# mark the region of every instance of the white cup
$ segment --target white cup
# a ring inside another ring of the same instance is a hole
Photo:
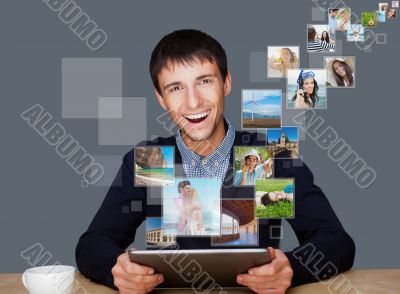
[[[73,286],[75,275],[75,269],[73,266],[57,265],[48,266],[36,267],[28,269],[23,273],[22,277],[22,281],[25,287],[29,292],[31,294],[71,294]]]

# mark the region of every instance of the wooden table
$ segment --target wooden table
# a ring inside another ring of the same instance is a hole
[[[340,275],[333,279],[322,282],[309,284],[293,288],[287,291],[287,294],[321,294],[325,293],[334,294],[362,294],[366,293],[377,294],[400,294],[400,269],[394,269],[392,270],[352,270]],[[19,294],[26,294],[28,293],[22,284],[21,279],[21,273],[14,273],[12,274],[0,274],[0,293]],[[76,282],[81,286],[80,290],[73,293],[75,294],[116,294],[118,292],[104,286],[92,282],[85,278],[80,274],[76,274]],[[156,290],[151,293],[179,293],[183,294],[190,293],[196,293],[189,289],[187,290]],[[236,290],[227,290],[228,293],[253,293],[245,289],[238,289]],[[83,291],[84,288],[87,292]]]

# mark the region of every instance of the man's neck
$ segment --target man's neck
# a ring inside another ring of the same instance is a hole
[[[222,119],[215,129],[212,135],[208,139],[201,141],[194,141],[185,134],[181,133],[183,140],[188,148],[197,154],[201,156],[207,156],[217,149],[222,142],[227,132],[227,130],[225,126],[224,119]]]

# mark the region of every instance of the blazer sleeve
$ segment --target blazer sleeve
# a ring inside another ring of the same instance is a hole
[[[286,253],[294,272],[292,282],[292,286],[318,281],[327,278],[331,277],[352,267],[355,255],[355,245],[351,237],[347,234],[333,210],[321,188],[314,184],[314,178],[312,173],[308,167],[300,160],[276,160],[277,177],[295,178],[295,218],[288,220],[298,239],[299,243],[299,247],[295,248],[291,251]],[[339,185],[337,193],[341,193]]]
[[[99,209],[86,232],[81,236],[77,245],[75,255],[78,268],[83,275],[92,280],[106,285],[115,289],[111,268],[115,265],[118,256],[124,252],[134,239],[136,230],[146,217],[146,192],[145,188],[139,187],[134,187],[134,151],[132,150],[125,155],[121,166],[115,179]],[[135,204],[135,209],[131,209],[133,200],[136,204],[141,202],[141,209],[137,209]]]

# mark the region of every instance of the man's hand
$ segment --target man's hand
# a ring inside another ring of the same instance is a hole
[[[242,285],[246,286],[254,292],[262,294],[283,294],[291,284],[291,280],[293,275],[293,271],[289,262],[285,254],[281,250],[268,247],[272,259],[271,263],[265,264],[261,266],[249,269],[248,274],[243,274],[237,275],[237,282]]]
[[[147,293],[153,290],[156,286],[164,281],[162,274],[154,274],[154,269],[146,266],[144,266],[131,262],[129,258],[128,253],[123,253],[118,257],[117,262],[112,269],[112,273],[114,277],[114,284],[119,290],[120,294],[142,294]]]

